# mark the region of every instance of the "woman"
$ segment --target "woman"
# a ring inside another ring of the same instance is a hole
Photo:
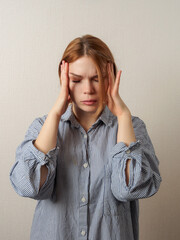
[[[16,150],[16,161],[10,173],[10,180],[16,192],[22,196],[38,200],[31,230],[31,240],[75,240],[79,239],[100,240],[138,240],[138,199],[147,198],[155,194],[159,189],[161,178],[158,167],[159,163],[144,122],[139,118],[131,115],[130,111],[119,95],[119,88],[121,72],[117,70],[112,53],[103,41],[91,35],[86,35],[73,40],[66,48],[59,66],[59,72],[61,87],[60,94],[48,115],[35,119],[29,127],[23,141]]]

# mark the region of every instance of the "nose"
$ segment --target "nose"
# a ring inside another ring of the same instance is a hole
[[[92,94],[94,92],[94,88],[92,82],[90,80],[86,80],[88,81],[85,81],[84,86],[84,93],[87,94]]]

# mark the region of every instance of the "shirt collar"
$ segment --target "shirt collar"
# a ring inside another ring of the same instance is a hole
[[[114,115],[112,114],[107,106],[108,105],[106,105],[101,114],[94,124],[92,125],[95,125],[99,123],[99,121],[101,121],[106,125],[110,125],[112,122],[112,118]],[[78,127],[80,126],[78,121],[76,119],[72,110],[72,104],[70,104],[67,109],[65,113],[61,116],[61,120],[66,121],[70,121],[72,125],[76,126],[74,127]]]

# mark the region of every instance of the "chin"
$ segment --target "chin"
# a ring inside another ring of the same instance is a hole
[[[96,112],[96,111],[98,108],[94,106],[85,106],[78,108],[86,112]]]
[[[78,110],[86,112],[93,112],[91,113],[97,112],[95,111],[99,108],[98,107],[97,105],[88,105],[80,104],[78,105],[74,103],[74,107]]]

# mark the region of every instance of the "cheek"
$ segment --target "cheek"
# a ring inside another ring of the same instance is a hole
[[[74,86],[70,81],[69,84],[69,89],[71,93],[74,89]]]
[[[69,84],[69,91],[72,101],[73,99],[78,97],[80,92],[79,88],[76,84],[70,83]]]

